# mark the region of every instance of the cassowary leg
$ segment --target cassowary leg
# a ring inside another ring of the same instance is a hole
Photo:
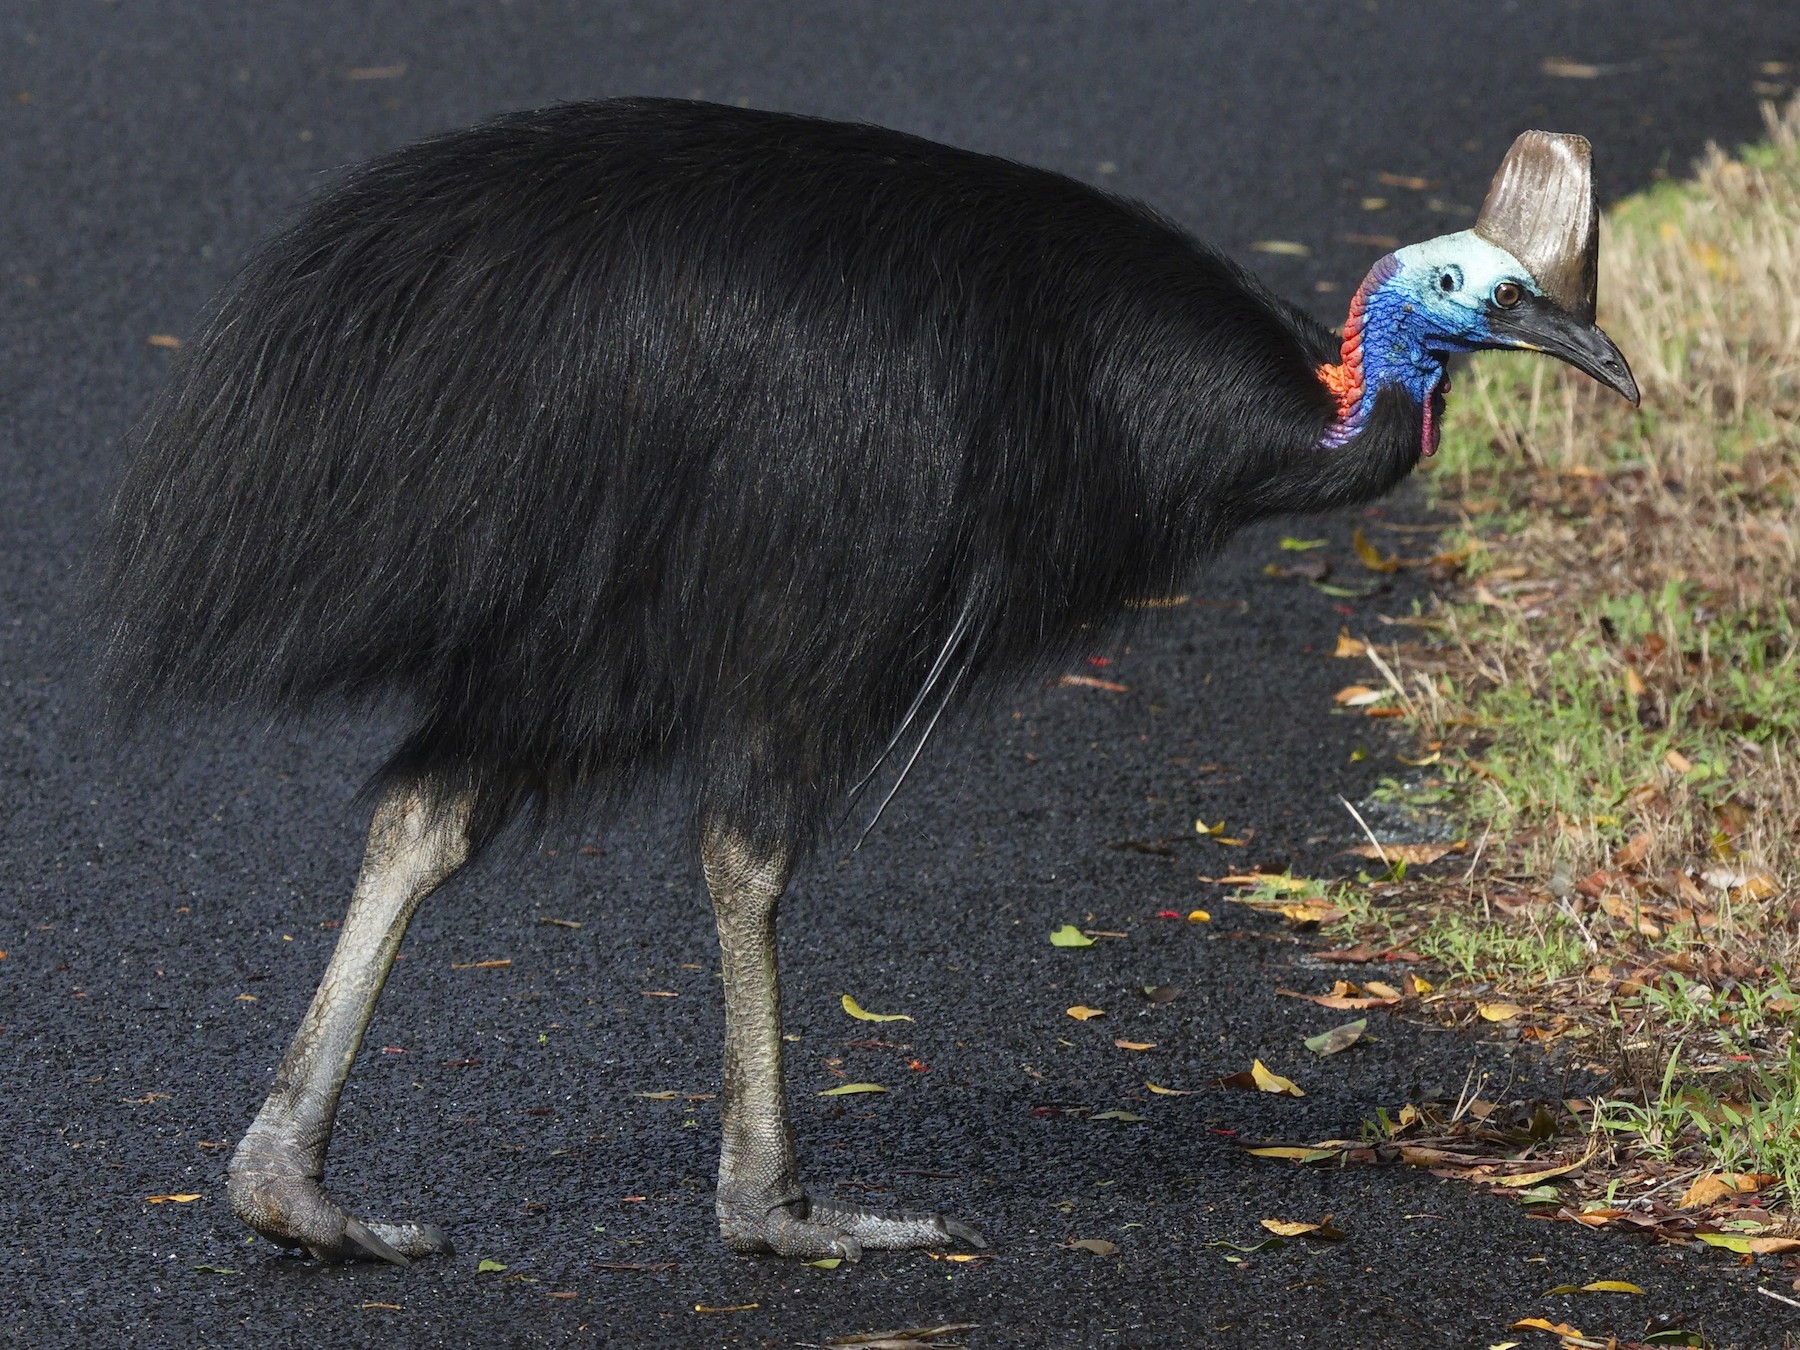
[[[259,1233],[286,1247],[304,1247],[322,1261],[383,1260],[405,1266],[413,1258],[452,1251],[446,1234],[432,1224],[365,1222],[350,1214],[322,1189],[321,1181],[339,1097],[410,919],[420,902],[460,867],[468,855],[468,799],[440,806],[414,790],[391,792],[377,805],[356,890],[327,971],[277,1073],[274,1088],[235,1151],[228,1168],[230,1202],[236,1215]]]
[[[716,1206],[724,1241],[731,1250],[813,1258],[833,1256],[856,1260],[864,1249],[898,1249],[935,1245],[954,1239],[985,1247],[985,1240],[971,1227],[936,1216],[893,1216],[811,1198],[799,1183],[783,1076],[780,1007],[775,928],[777,907],[789,875],[784,859],[761,856],[736,835],[712,831],[702,846],[704,870],[713,901],[722,950],[726,1032],[721,1106],[722,1148]]]

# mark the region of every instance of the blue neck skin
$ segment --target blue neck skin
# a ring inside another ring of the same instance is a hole
[[[1478,307],[1470,305],[1466,294],[1442,292],[1439,282],[1449,267],[1459,293],[1464,285],[1463,269],[1449,260],[1461,254],[1442,247],[1464,237],[1452,236],[1403,249],[1376,262],[1356,295],[1345,330],[1342,369],[1360,371],[1359,385],[1340,393],[1340,413],[1321,440],[1322,448],[1340,448],[1365,428],[1381,389],[1399,385],[1421,411],[1422,449],[1428,455],[1436,449],[1441,398],[1447,387],[1443,360],[1449,355],[1497,344]]]

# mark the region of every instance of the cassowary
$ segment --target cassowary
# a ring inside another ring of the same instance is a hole
[[[412,1259],[450,1248],[436,1226],[353,1217],[320,1185],[338,1098],[409,919],[421,901],[521,816],[545,825],[660,784],[686,802],[722,944],[725,1032],[717,1219],[731,1249],[812,1258],[981,1237],[953,1219],[882,1215],[808,1193],[798,1176],[784,1088],[774,916],[790,875],[878,767],[904,764],[946,710],[980,703],[1085,647],[1135,602],[1167,594],[1239,526],[1270,513],[1324,510],[1383,494],[1437,446],[1449,355],[1495,346],[1550,352],[1635,400],[1625,360],[1593,323],[1597,237],[1586,141],[1531,132],[1514,144],[1474,229],[1401,249],[1377,263],[1354,296],[1342,340],[1152,210],[1051,173],[872,127],[687,102],[629,98],[516,114],[404,148],[353,172],[250,258],[139,429],[95,554],[103,697],[126,726],[156,708],[398,706],[411,729],[376,775],[368,849],[337,947],[266,1101],[228,1165],[232,1209],[260,1234],[323,1259]]]

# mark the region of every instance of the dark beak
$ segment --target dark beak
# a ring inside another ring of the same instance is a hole
[[[1625,358],[1613,342],[1597,326],[1566,313],[1550,301],[1527,292],[1519,304],[1509,310],[1490,305],[1486,317],[1491,333],[1505,347],[1539,351],[1568,363],[1637,405],[1641,396]]]

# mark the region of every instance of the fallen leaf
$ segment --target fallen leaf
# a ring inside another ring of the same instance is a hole
[[[168,334],[152,334],[147,339],[148,345],[159,348],[172,350],[179,349],[182,345],[181,338]]]
[[[1283,1237],[1293,1237],[1317,1231],[1320,1225],[1316,1223],[1289,1221],[1265,1218],[1260,1221],[1261,1226]]]
[[[1250,248],[1254,251],[1269,254],[1304,258],[1310,256],[1310,249],[1302,243],[1287,240],[1271,239],[1252,242]]]
[[[1222,835],[1225,829],[1225,820],[1220,820],[1217,824],[1210,826],[1206,825],[1203,819],[1196,819],[1194,823],[1195,832],[1205,836],[1215,836]]]
[[[1433,984],[1414,974],[1408,973],[1406,978],[1410,985],[1410,992],[1415,996],[1421,996],[1431,993],[1434,988]]]
[[[914,1021],[911,1016],[900,1014],[879,1014],[870,1012],[860,1007],[851,995],[845,994],[840,997],[843,1010],[852,1017],[858,1020],[874,1022]]]
[[[1141,1123],[1144,1118],[1134,1113],[1117,1109],[1113,1109],[1094,1114],[1089,1117],[1090,1120],[1112,1120],[1127,1123]]]
[[[1485,1020],[1492,1022],[1498,1022],[1510,1020],[1519,1016],[1528,1010],[1515,1003],[1500,1001],[1493,1002],[1478,1002],[1476,1006],[1478,1014]]]
[[[1690,773],[1694,767],[1693,762],[1676,750],[1671,749],[1664,755],[1664,761],[1669,768],[1682,775]]]
[[[827,1257],[801,1263],[812,1268],[826,1270],[834,1270],[842,1263],[843,1258],[839,1257]]]
[[[222,1275],[237,1275],[242,1273],[239,1269],[214,1266],[209,1264],[196,1264],[191,1268],[198,1273]]]
[[[676,1099],[680,1094],[674,1091],[661,1091],[657,1092],[641,1092],[634,1094],[643,1099],[663,1101]]]
[[[1189,912],[1186,917],[1189,922],[1205,923],[1211,921],[1211,916],[1208,911],[1201,909],[1196,909]]]
[[[1383,860],[1383,854],[1387,862],[1403,862],[1410,866],[1428,865],[1451,853],[1460,853],[1466,849],[1466,841],[1459,840],[1451,843],[1384,843],[1378,848],[1372,843],[1360,844],[1348,851],[1354,855],[1377,861]]]
[[[510,958],[460,963],[451,963],[450,969],[455,970],[486,969],[501,969],[510,967],[513,962]]]
[[[1554,77],[1576,79],[1595,79],[1603,73],[1601,66],[1562,58],[1546,58],[1540,62],[1540,69],[1543,74]]]
[[[1332,696],[1334,702],[1347,707],[1362,707],[1372,705],[1388,697],[1390,691],[1374,689],[1361,684],[1352,684],[1341,689]]]
[[[860,1082],[839,1085],[835,1087],[817,1092],[815,1096],[844,1096],[869,1093],[885,1093],[889,1090],[878,1084]]]
[[[1142,992],[1145,998],[1154,1005],[1162,1005],[1171,1002],[1182,992],[1179,987],[1164,985],[1142,986]]]
[[[508,1267],[502,1262],[492,1259],[483,1259],[478,1262],[477,1268],[478,1272],[487,1273],[506,1271]]]
[[[1161,1086],[1145,1080],[1144,1084],[1145,1088],[1154,1095],[1193,1095],[1193,1090],[1180,1090]]]
[[[1066,687],[1082,687],[1120,693],[1129,692],[1128,686],[1120,683],[1087,676],[1065,674],[1060,677],[1059,684]]]
[[[1367,647],[1365,643],[1350,636],[1347,629],[1340,629],[1335,648],[1332,654],[1335,658],[1346,659],[1360,658],[1367,654]]]
[[[1067,1009],[1066,1013],[1070,1017],[1084,1022],[1093,1018],[1105,1016],[1104,1010],[1078,1004]]]
[[[1581,1331],[1563,1323],[1552,1324],[1545,1318],[1532,1317],[1519,1320],[1509,1325],[1509,1329],[1537,1329],[1568,1338],[1583,1339]]]
[[[1088,937],[1073,925],[1065,924],[1049,935],[1049,941],[1054,946],[1062,948],[1086,948],[1094,945],[1094,940]]]
[[[1378,181],[1385,186],[1402,188],[1414,191],[1424,191],[1432,186],[1431,181],[1419,176],[1397,174],[1383,171],[1377,174]]]
[[[1551,1178],[1567,1174],[1585,1165],[1593,1157],[1591,1152],[1577,1161],[1534,1171],[1500,1177],[1490,1176],[1486,1179],[1494,1185],[1509,1188],[1524,1188],[1538,1185]]]
[[[1654,841],[1650,831],[1642,831],[1614,852],[1613,865],[1624,870],[1635,867],[1643,862],[1648,855]]]
[[[1102,1239],[1081,1239],[1071,1241],[1066,1245],[1072,1249],[1078,1249],[1086,1251],[1098,1256],[1105,1257],[1113,1255],[1117,1250],[1116,1244]]]
[[[1335,1159],[1341,1155],[1337,1149],[1297,1146],[1266,1146],[1246,1149],[1253,1156],[1284,1159],[1305,1163]]]
[[[1243,886],[1260,886],[1276,892],[1293,892],[1306,890],[1313,884],[1309,879],[1276,873],[1249,873],[1228,875],[1214,879],[1216,884]]]
[[[1368,980],[1363,987],[1368,994],[1389,1001],[1399,1001],[1402,997],[1401,992],[1396,988],[1384,982],[1375,980]]]
[[[1266,1068],[1260,1059],[1255,1059],[1252,1064],[1251,1073],[1256,1087],[1263,1092],[1289,1096],[1297,1098],[1302,1097],[1306,1094],[1292,1081],[1274,1073]]]
[[[1751,1235],[1701,1232],[1695,1235],[1704,1243],[1742,1254],[1779,1254],[1800,1251],[1800,1239],[1785,1237],[1756,1237]]]
[[[1348,1048],[1361,1038],[1367,1027],[1367,1019],[1363,1018],[1343,1024],[1323,1033],[1307,1038],[1304,1043],[1307,1048],[1322,1057],[1337,1054]]]
[[[201,1193],[177,1193],[146,1196],[146,1202],[152,1204],[162,1204],[167,1203],[184,1204],[193,1202],[201,1198]]]
[[[1570,1292],[1617,1293],[1635,1295],[1646,1295],[1646,1290],[1632,1282],[1620,1280],[1598,1280],[1580,1286]]]
[[[583,926],[582,922],[552,917],[546,917],[539,920],[542,925],[555,926],[571,930],[581,930]]]
[[[976,1328],[980,1324],[970,1323],[959,1323],[928,1327],[922,1327],[853,1334],[828,1339],[824,1344],[834,1350],[928,1350],[951,1334]]]
[[[1306,540],[1293,537],[1283,537],[1280,542],[1280,548],[1285,551],[1301,552],[1313,550],[1328,546],[1330,541],[1326,539],[1320,539]]]
[[[739,1305],[718,1306],[695,1304],[693,1309],[697,1313],[728,1313],[754,1310],[760,1308],[760,1303],[753,1302]]]
[[[1333,1225],[1329,1215],[1317,1223],[1268,1219],[1260,1219],[1260,1225],[1282,1237],[1309,1236],[1329,1241],[1341,1240],[1345,1234]]]
[[[1155,1048],[1156,1043],[1138,1042],[1123,1040],[1115,1040],[1114,1045],[1119,1048],[1132,1051],[1145,1051]]]
[[[1737,1194],[1737,1187],[1719,1173],[1709,1171],[1697,1178],[1684,1192],[1677,1203],[1682,1209],[1705,1207],[1728,1195]]]
[[[1378,573],[1391,573],[1399,570],[1400,562],[1397,556],[1384,557],[1367,539],[1360,525],[1353,532],[1352,547],[1366,570]]]

